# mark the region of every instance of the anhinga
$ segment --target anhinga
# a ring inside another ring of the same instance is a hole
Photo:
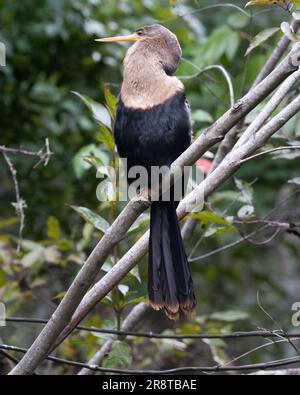
[[[117,149],[120,157],[127,159],[128,170],[133,166],[144,166],[149,173],[152,166],[169,166],[191,143],[191,128],[190,111],[182,83],[173,75],[177,69],[182,53],[180,45],[175,35],[163,26],[155,24],[138,29],[134,34],[127,36],[112,37],[95,40],[103,42],[131,41],[136,43],[128,49],[124,62],[123,81],[118,101],[114,133]],[[178,319],[180,310],[186,313],[193,313],[196,303],[188,261],[186,256],[176,213],[176,208],[178,204],[172,195],[170,201],[153,201],[151,207],[148,286],[150,303],[155,310],[163,309],[169,318]]]

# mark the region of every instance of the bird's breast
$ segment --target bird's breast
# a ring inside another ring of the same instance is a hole
[[[128,159],[129,166],[139,165],[148,167],[155,166],[169,165],[191,144],[191,125],[190,112],[184,91],[178,91],[161,103],[146,109],[132,108],[127,106],[120,96],[117,108],[117,113],[114,131],[115,139],[118,151],[120,156]]]
[[[127,108],[144,110],[148,110],[165,102],[176,95],[176,94],[184,91],[184,87],[181,81],[176,76],[167,76],[164,72],[162,76],[158,73],[153,73],[149,72],[142,75],[141,76],[138,71],[136,74],[132,73],[129,75],[125,74],[120,96],[123,103]]]

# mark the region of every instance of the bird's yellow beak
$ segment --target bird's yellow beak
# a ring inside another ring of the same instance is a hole
[[[139,36],[135,33],[130,35],[125,36],[121,36],[109,37],[105,38],[95,39],[95,41],[100,42],[134,42],[138,40],[139,38]]]

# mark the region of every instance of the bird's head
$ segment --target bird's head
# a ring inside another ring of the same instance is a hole
[[[137,29],[135,33],[125,36],[108,37],[95,40],[99,42],[133,42],[135,43],[127,52],[124,62],[125,65],[134,63],[138,64],[139,58],[145,61],[149,61],[153,60],[163,67],[164,71],[169,75],[173,75],[178,66],[182,53],[181,48],[176,36],[169,30],[163,26],[158,24],[151,25],[148,25]]]

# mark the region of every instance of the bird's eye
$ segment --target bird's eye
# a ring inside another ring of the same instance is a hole
[[[136,32],[136,34],[140,36],[144,34],[144,30],[142,29],[138,29]]]

